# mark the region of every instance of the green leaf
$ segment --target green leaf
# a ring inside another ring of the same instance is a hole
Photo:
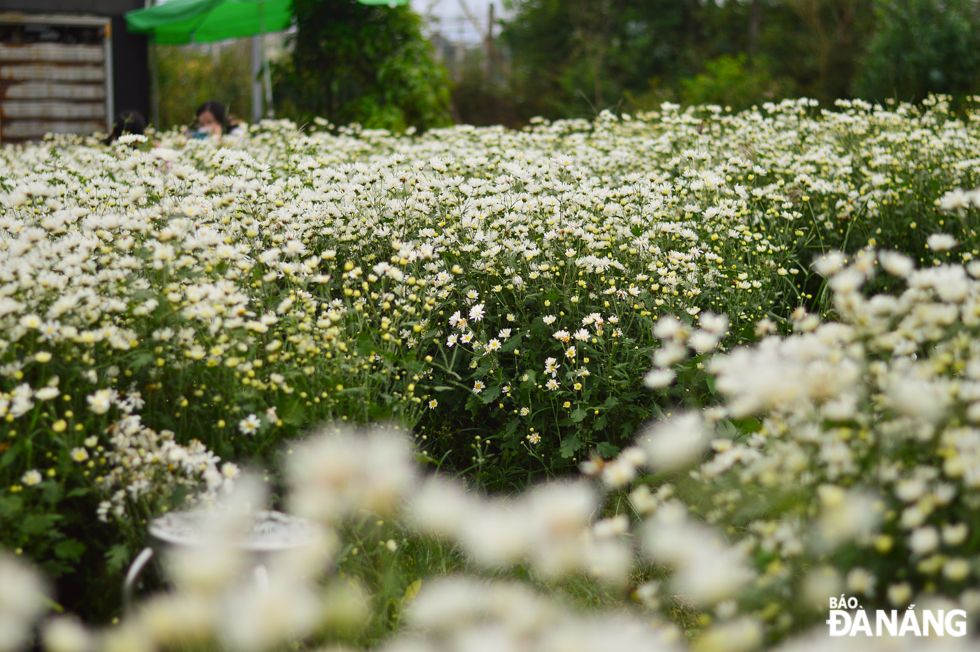
[[[128,547],[123,544],[116,544],[109,549],[106,553],[107,569],[113,573],[121,571],[130,562],[130,553]]]
[[[145,352],[135,355],[131,364],[131,369],[138,370],[151,364],[154,360],[154,356],[150,353]]]
[[[521,335],[512,335],[503,345],[499,353],[500,354],[512,352],[514,350],[518,347],[521,341]]]
[[[32,535],[45,534],[52,535],[50,531],[61,517],[55,514],[30,514],[21,521],[21,531],[26,535]]]
[[[588,414],[586,410],[580,407],[572,412],[570,416],[573,422],[578,423],[584,420]]]
[[[363,356],[370,356],[371,353],[380,353],[381,349],[372,339],[369,333],[363,332],[358,337],[358,342],[356,346],[357,352]]]
[[[414,457],[415,461],[421,464],[437,464],[436,460],[427,454],[423,453],[416,452],[413,457]]]
[[[86,547],[83,543],[75,539],[70,538],[59,542],[54,547],[54,554],[60,559],[68,561],[77,561],[85,551]]]
[[[281,414],[281,418],[284,423],[296,426],[303,426],[307,421],[307,416],[305,407],[298,401],[293,401]]]
[[[40,486],[43,500],[53,505],[60,501],[64,497],[64,492],[61,485],[53,481],[43,482]]]
[[[616,446],[608,442],[600,442],[597,446],[597,450],[602,457],[606,459],[613,458],[618,453],[620,449]]]
[[[4,519],[11,519],[23,509],[23,501],[20,497],[10,496],[8,497],[0,497],[0,516]]]
[[[422,579],[417,579],[408,586],[400,602],[403,607],[411,603],[419,592],[422,586]]]
[[[500,395],[501,391],[501,386],[493,386],[484,391],[481,398],[484,404],[488,404],[495,400]]]
[[[754,418],[751,417],[743,419],[731,421],[738,429],[744,433],[751,433],[760,431],[762,427],[761,422]]]
[[[577,451],[583,446],[579,438],[578,433],[566,439],[561,443],[560,450],[562,457],[567,459],[573,457],[576,451]]]

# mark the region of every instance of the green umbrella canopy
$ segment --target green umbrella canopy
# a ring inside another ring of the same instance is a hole
[[[154,43],[172,45],[210,42],[284,30],[289,27],[293,15],[290,0],[171,0],[163,4],[127,13],[125,17],[129,32],[147,34],[154,38]],[[364,4],[404,4],[410,0],[358,0]]]

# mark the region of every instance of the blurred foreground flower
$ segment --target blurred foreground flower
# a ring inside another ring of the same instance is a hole
[[[29,642],[34,623],[46,609],[49,599],[49,591],[44,581],[32,568],[20,560],[0,550],[0,652],[14,652]]]

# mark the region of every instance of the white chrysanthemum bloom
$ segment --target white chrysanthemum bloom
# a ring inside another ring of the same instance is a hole
[[[716,532],[707,526],[688,520],[685,506],[676,502],[670,502],[663,505],[644,525],[642,530],[644,549],[655,560],[675,566],[677,570],[672,581],[674,588],[701,605],[711,605],[734,595],[755,576],[747,563],[745,552],[741,549],[728,546]]]
[[[933,526],[926,526],[915,529],[909,537],[909,547],[913,553],[920,555],[925,555],[935,550],[939,546],[940,538],[938,531]]]
[[[751,616],[743,616],[732,620],[726,620],[712,626],[698,636],[692,647],[697,650],[710,650],[720,652],[747,652],[757,649],[763,641],[764,630],[763,624],[758,618]]]
[[[92,652],[95,648],[95,638],[77,618],[65,616],[59,616],[46,621],[42,630],[42,639],[46,652]]]
[[[611,650],[645,650],[661,652],[679,652],[682,648],[678,642],[676,631],[624,613],[602,613],[594,615],[571,614],[553,625],[542,629],[538,645],[530,649],[553,651],[601,652]],[[520,646],[509,648],[515,652],[529,648]],[[466,648],[475,652],[478,648]],[[489,652],[495,648],[485,649]]]
[[[813,263],[813,268],[820,274],[826,277],[833,276],[843,269],[847,261],[846,255],[838,251],[833,251],[825,254],[816,259]]]
[[[535,537],[542,540],[555,540],[576,537],[587,527],[592,516],[597,512],[599,505],[598,495],[592,483],[582,481],[570,483],[554,482],[535,487],[524,498],[529,510],[529,525]]]
[[[883,505],[879,499],[872,494],[862,489],[852,489],[844,490],[834,485],[822,485],[817,489],[822,505],[821,514],[816,524],[815,543],[819,548],[832,549],[848,541],[866,539],[876,530],[883,516]]]
[[[775,337],[764,339],[755,349],[739,348],[724,356],[712,358],[707,369],[716,375],[715,385],[717,390],[729,397],[727,408],[734,418],[742,418],[771,406],[788,405],[805,395],[806,389],[804,384],[808,379],[793,349],[798,346],[798,339],[781,340]]]
[[[672,339],[683,332],[683,324],[676,317],[669,315],[658,320],[654,327],[654,335],[661,340],[665,340]]]
[[[117,395],[116,391],[111,389],[100,389],[93,394],[86,397],[89,408],[93,413],[101,415],[106,413],[110,408]]]
[[[941,379],[929,379],[906,374],[914,371],[909,370],[900,375],[894,373],[880,382],[888,399],[888,404],[898,413],[922,419],[931,423],[936,423],[943,418],[951,402],[948,384]]]
[[[960,188],[954,188],[943,195],[939,201],[939,207],[945,211],[950,211],[969,208],[973,200],[973,192],[964,191]]]
[[[692,334],[688,342],[691,347],[700,354],[704,354],[714,350],[720,339],[721,333],[718,333],[705,330],[698,330]]]
[[[943,576],[954,582],[960,582],[968,578],[972,572],[972,565],[968,560],[961,558],[953,558],[946,562],[943,567]]]
[[[816,611],[827,611],[829,607],[829,596],[837,596],[841,593],[843,586],[840,576],[834,567],[827,566],[819,566],[809,571],[803,580],[801,587],[801,594],[805,606]]]
[[[932,250],[938,252],[947,251],[956,247],[958,243],[954,237],[948,234],[940,233],[932,233],[927,239],[927,246]]]
[[[210,594],[192,591],[183,591],[155,595],[139,604],[138,621],[147,638],[158,646],[165,647],[203,645],[213,638],[216,622],[216,611],[219,601]]]
[[[676,377],[676,373],[670,369],[665,369],[653,368],[644,377],[644,385],[650,389],[660,389],[668,386],[673,382]]]
[[[959,303],[968,297],[972,284],[961,265],[943,265],[942,266],[927,268],[915,271],[909,277],[909,286],[913,288],[932,289],[944,302]]]
[[[242,549],[232,543],[221,543],[216,539],[208,545],[176,546],[168,550],[165,560],[165,568],[168,577],[180,591],[184,591],[214,594],[225,589],[247,568],[249,560]]]
[[[854,567],[848,574],[846,580],[846,585],[848,590],[860,594],[870,596],[874,594],[874,588],[877,579],[875,575],[863,568],[859,567]]]
[[[101,652],[154,652],[156,647],[143,628],[136,620],[123,622],[117,626],[103,630],[101,638]]]
[[[219,613],[217,623],[218,638],[230,649],[246,652],[258,652],[311,634],[320,623],[323,613],[321,599],[314,587],[308,583],[292,577],[275,574],[270,576],[267,586],[254,581],[225,594]]]
[[[171,162],[176,161],[179,157],[179,152],[173,149],[167,148],[158,148],[151,149],[150,154],[151,157],[164,162]]]
[[[460,542],[470,557],[479,565],[485,567],[503,567],[518,561],[528,553],[533,542],[533,536],[529,529],[530,521],[526,504],[500,499],[484,503],[481,508],[470,513],[460,525]]]
[[[336,428],[330,428],[295,447],[296,454],[289,457],[286,473],[293,491],[289,501],[293,512],[301,516],[327,521],[346,517],[364,509],[381,514],[390,513],[400,505],[417,484],[417,470],[414,463],[412,442],[403,434],[390,427],[383,426],[360,432]]]
[[[536,594],[523,584],[516,583],[492,582],[466,577],[450,577],[437,579],[424,584],[405,614],[406,620],[411,628],[429,634],[443,635],[461,631],[478,624],[497,621],[516,631],[531,634],[538,632],[557,621],[561,611],[556,604]]]
[[[866,275],[853,267],[850,267],[835,274],[829,283],[830,287],[839,295],[849,295],[859,290],[867,279]]]
[[[0,652],[12,652],[19,649],[28,642],[34,622],[43,612],[49,599],[47,587],[40,576],[31,567],[0,550]]]
[[[687,357],[687,347],[670,343],[656,350],[653,355],[653,364],[659,368],[666,369],[683,360]]]
[[[56,387],[48,386],[49,387],[44,387],[38,390],[33,395],[40,400],[45,401],[55,398],[60,394],[60,390]]]
[[[716,548],[710,549],[706,546],[700,546],[677,571],[672,579],[672,585],[677,591],[690,598],[699,605],[713,605],[723,600],[737,596],[739,592],[754,579],[755,575],[748,565],[745,554],[740,550],[716,542]]]
[[[916,501],[927,491],[928,486],[925,480],[920,477],[915,477],[902,480],[895,484],[895,494],[902,502],[909,503]]]
[[[704,546],[711,546],[711,542],[717,538],[717,534],[708,527],[691,521],[687,518],[687,507],[678,501],[671,500],[660,506],[652,518],[646,520],[642,529],[642,539],[645,552],[654,559],[668,564],[681,565],[692,559],[698,548]]]
[[[899,583],[890,585],[887,590],[887,597],[890,603],[897,607],[907,607],[909,602],[913,596],[912,587],[906,582]]]
[[[963,522],[958,524],[947,524],[943,526],[942,535],[942,539],[945,544],[951,546],[955,546],[962,545],[966,540],[969,530],[968,525]]]
[[[825,402],[821,407],[821,411],[826,418],[831,421],[841,422],[852,420],[857,413],[857,406],[858,396],[851,394],[846,394],[835,399]]]
[[[906,278],[915,270],[915,264],[910,258],[900,253],[892,251],[879,251],[878,258],[881,265],[888,273],[901,278]]]
[[[238,427],[240,432],[244,435],[252,435],[260,428],[261,422],[258,416],[254,414],[249,414],[247,418],[240,420]]]
[[[460,536],[462,525],[469,516],[479,513],[483,506],[480,499],[466,491],[461,484],[435,475],[423,483],[419,489],[412,494],[406,507],[408,516],[414,526],[424,533],[456,539]]]
[[[703,329],[720,337],[724,335],[727,331],[729,326],[729,321],[726,315],[717,315],[710,312],[704,312],[699,317],[699,321]]]
[[[620,488],[635,479],[638,467],[645,465],[647,460],[646,452],[635,446],[627,449],[615,459],[605,463],[602,467],[600,477],[603,485],[608,488]]]
[[[709,438],[705,430],[702,415],[697,411],[675,416],[651,426],[637,436],[636,443],[647,452],[647,463],[653,468],[659,470],[668,470],[677,468],[694,462],[709,445]]]
[[[148,137],[141,134],[122,134],[115,142],[120,145],[129,145],[135,143],[143,143],[148,142]]]

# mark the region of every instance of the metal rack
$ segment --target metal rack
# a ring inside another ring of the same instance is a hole
[[[0,144],[40,139],[47,133],[87,133],[110,130],[114,114],[113,100],[112,37],[110,17],[46,14],[0,13]]]

